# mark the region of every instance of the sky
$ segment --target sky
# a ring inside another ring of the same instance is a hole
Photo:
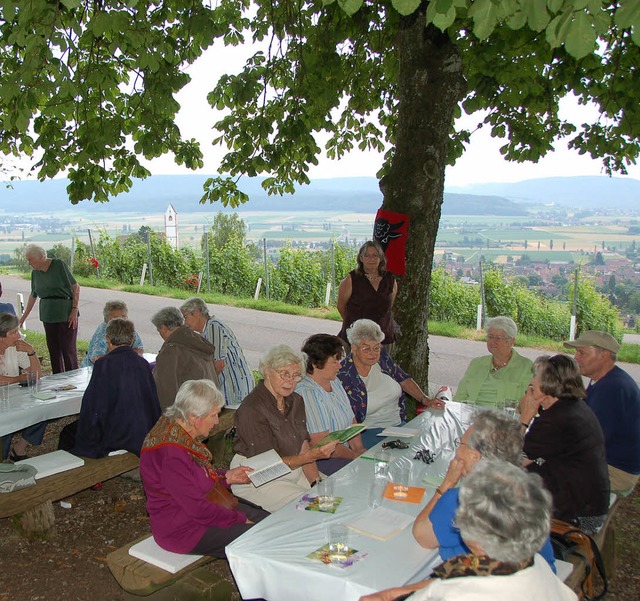
[[[471,142],[466,151],[453,167],[447,168],[445,184],[448,188],[469,186],[477,183],[515,182],[535,178],[562,176],[604,175],[601,162],[567,149],[562,143],[558,144],[555,151],[536,163],[514,163],[503,160],[498,148],[505,142],[490,137],[487,127],[472,134]],[[200,141],[202,150],[205,155],[205,167],[199,172],[208,174],[217,173],[224,147],[212,147],[210,141],[214,137],[213,124],[221,117],[207,104],[206,97],[221,74],[240,70],[246,57],[254,50],[248,47],[230,48],[215,45],[188,69],[193,81],[177,97],[182,107],[178,117],[178,124],[185,138],[195,138]],[[322,178],[363,176],[374,177],[383,163],[382,153],[354,151],[339,161],[334,161],[321,156],[319,165],[311,167],[309,174],[311,179]],[[174,164],[171,156],[165,156],[148,163],[153,174],[181,174],[194,172]],[[560,109],[567,117],[571,116],[578,122],[590,116],[589,110],[568,99]],[[634,165],[628,169],[630,177],[640,179],[640,167]],[[477,123],[477,115],[469,123]]]

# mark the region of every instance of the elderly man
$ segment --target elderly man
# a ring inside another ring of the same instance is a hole
[[[254,389],[255,381],[251,369],[239,344],[232,330],[222,322],[209,314],[206,304],[199,298],[194,297],[189,299],[180,307],[187,326],[199,333],[215,346],[214,359],[217,372],[219,376],[221,388],[227,404],[239,403]]]
[[[161,415],[156,387],[148,362],[137,354],[132,347],[135,333],[133,322],[122,318],[114,318],[106,326],[107,354],[96,360],[89,384],[83,396],[79,419],[62,430],[58,447],[83,457],[100,458],[113,451],[125,449],[139,456],[144,439]]]
[[[609,333],[596,330],[589,330],[582,333],[576,340],[565,342],[564,347],[575,348],[575,358],[584,377],[590,378],[591,382],[587,388],[586,401],[597,416],[605,436],[606,453],[612,492],[625,496],[631,492],[637,483],[640,472],[640,389],[630,375],[615,364],[617,352],[621,346]]]
[[[219,389],[219,381],[215,370],[213,356],[216,348],[211,343],[185,325],[182,313],[175,307],[165,307],[153,315],[151,320],[164,342],[158,354],[153,374],[156,383],[161,406],[163,410],[174,403],[176,394],[181,384],[188,380],[210,379]]]

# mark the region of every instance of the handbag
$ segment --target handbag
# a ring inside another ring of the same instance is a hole
[[[205,496],[207,500],[214,504],[230,510],[236,510],[238,506],[238,500],[222,483],[217,481]]]
[[[605,567],[598,547],[593,538],[585,533],[576,526],[557,519],[551,519],[551,541],[555,558],[572,563],[572,557],[578,557],[585,567],[585,576],[581,584],[579,598],[588,601],[597,601],[603,598],[607,591],[608,585]],[[594,590],[594,575],[597,569],[603,583],[603,590],[596,594]]]

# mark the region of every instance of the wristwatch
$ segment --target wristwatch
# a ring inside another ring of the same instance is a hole
[[[36,354],[36,352],[34,351],[32,352],[28,352],[27,355],[30,356],[35,356]]]

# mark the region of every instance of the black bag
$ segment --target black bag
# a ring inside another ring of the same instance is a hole
[[[551,541],[555,558],[571,563],[572,557],[578,557],[585,565],[585,577],[581,585],[581,593],[578,598],[588,601],[597,601],[603,598],[607,592],[608,586],[605,567],[598,546],[592,538],[574,525],[552,518],[551,531]],[[603,590],[595,594],[593,578],[597,569],[603,583]]]

